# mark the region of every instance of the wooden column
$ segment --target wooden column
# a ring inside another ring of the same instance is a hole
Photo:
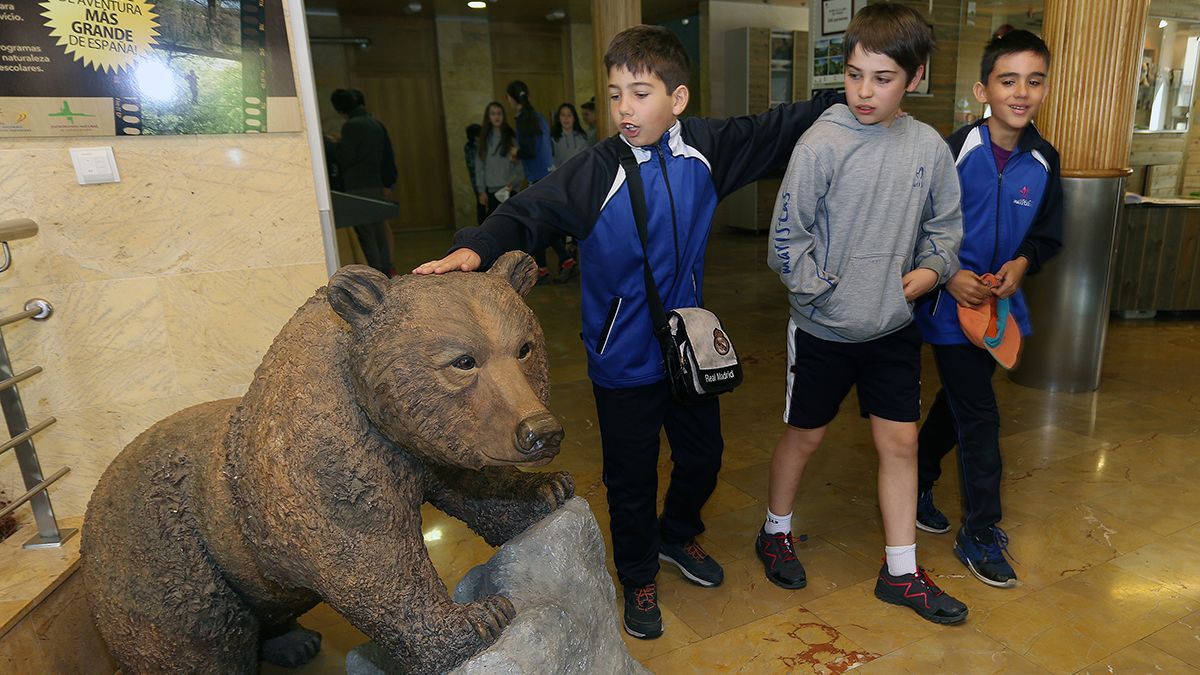
[[[609,43],[616,34],[625,29],[640,24],[642,15],[641,0],[591,0],[591,11],[593,31],[596,96],[597,139],[603,139],[615,133],[610,119],[607,88],[608,82],[608,74],[604,64],[604,59]]]
[[[1044,37],[1053,56],[1050,78],[1051,92],[1037,119],[1043,132],[1060,153],[1064,177],[1112,177],[1130,175],[1129,159],[1138,72],[1150,0],[1046,0]]]

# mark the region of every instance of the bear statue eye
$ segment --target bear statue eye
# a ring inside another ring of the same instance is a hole
[[[461,370],[470,370],[476,367],[476,361],[471,355],[462,355],[454,360],[451,364],[454,367]]]
[[[519,353],[519,359],[524,359],[531,353],[532,349],[532,344],[527,342],[521,346]]]

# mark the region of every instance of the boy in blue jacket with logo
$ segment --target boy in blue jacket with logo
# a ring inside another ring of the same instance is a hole
[[[539,227],[550,226],[576,238],[581,258],[582,334],[597,407],[615,562],[625,597],[624,628],[633,637],[652,639],[663,633],[655,582],[660,560],[676,565],[691,583],[714,587],[723,581],[723,569],[694,539],[705,530],[699,511],[715,489],[723,448],[717,400],[686,406],[672,400],[647,301],[642,250],[620,154],[630,149],[637,161],[647,204],[647,257],[665,310],[701,305],[705,250],[717,201],[786,162],[794,144],[836,96],[823,94],[811,103],[783,104],[766,113],[723,120],[678,119],[688,104],[689,59],[680,41],[666,28],[640,25],[614,36],[604,59],[609,76],[609,111],[619,134],[603,140],[502,205],[481,226],[458,231],[451,254],[416,268],[415,274],[487,268],[503,251],[533,250]],[[656,511],[659,433],[665,427],[674,464],[661,518]]]
[[[941,459],[957,444],[964,516],[953,547],[956,555],[978,579],[994,587],[1014,587],[1018,577],[1005,557],[1008,539],[1001,527],[999,413],[991,380],[997,363],[988,351],[970,343],[960,327],[956,305],[976,306],[992,297],[1009,298],[1011,315],[1023,336],[1031,333],[1027,307],[1019,288],[1025,275],[1037,272],[1061,247],[1062,195],[1058,154],[1031,124],[1048,90],[1046,80],[1051,58],[1046,43],[1029,31],[1015,30],[993,39],[984,50],[980,81],[973,86],[976,99],[991,106],[991,116],[948,137],[961,180],[964,235],[960,256],[962,269],[930,299],[917,307],[916,317],[924,339],[931,344],[942,386],[920,431],[917,527],[932,533],[949,532],[950,522],[933,504],[932,487],[941,475]],[[979,276],[992,273],[1000,284],[990,288]]]

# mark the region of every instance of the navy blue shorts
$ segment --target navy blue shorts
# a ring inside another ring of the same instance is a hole
[[[921,335],[915,323],[877,339],[860,343],[847,343],[822,340],[806,333],[788,320],[788,374],[785,423],[805,430],[826,426],[836,417],[839,408],[852,386],[857,387],[860,411],[863,417],[874,416],[896,422],[917,422],[920,418],[920,401]]]

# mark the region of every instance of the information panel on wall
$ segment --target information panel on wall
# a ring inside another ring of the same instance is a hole
[[[300,131],[301,121],[281,0],[0,0],[0,137],[180,135]]]

